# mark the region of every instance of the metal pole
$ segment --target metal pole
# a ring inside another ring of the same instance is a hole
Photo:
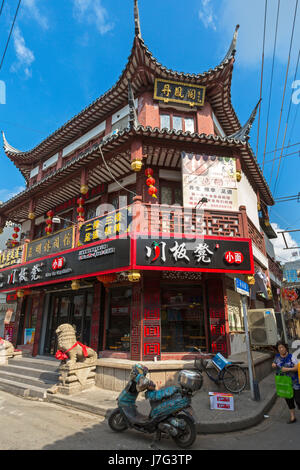
[[[247,350],[248,362],[249,380],[250,384],[251,396],[253,400],[258,400],[260,399],[258,387],[258,383],[254,383],[254,375],[253,370],[254,372],[250,343],[248,324],[247,313],[247,309],[246,296],[242,295],[243,316],[245,329],[246,342]]]

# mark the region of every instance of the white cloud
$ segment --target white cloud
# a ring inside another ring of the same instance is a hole
[[[73,0],[74,4],[74,16],[78,21],[85,22],[96,25],[97,28],[101,35],[105,34],[109,31],[113,29],[114,25],[108,21],[108,14],[106,9],[102,5],[101,0]]]
[[[13,34],[14,46],[17,58],[17,62],[13,63],[11,67],[11,72],[16,72],[21,69],[24,71],[26,78],[31,77],[32,73],[31,68],[30,68],[35,59],[33,52],[25,45],[25,40],[19,27],[16,26]]]
[[[213,7],[211,3],[211,0],[203,0],[201,1],[202,5],[198,13],[199,18],[202,22],[206,29],[207,28],[211,28],[216,31],[216,16],[215,18]]]
[[[278,224],[272,223],[271,225],[277,234],[278,238],[276,239],[272,239],[272,243],[274,247],[276,260],[282,263],[297,260],[300,256],[293,256],[293,253],[298,252],[299,255],[299,250],[295,248],[294,250],[289,250],[285,249],[286,247],[282,234],[278,233],[283,231],[284,229],[280,228]],[[284,234],[288,247],[296,247],[300,244],[296,242],[288,232]]]
[[[42,15],[37,5],[38,0],[23,0],[23,4],[24,10],[23,10],[27,16],[29,16],[35,20],[40,26],[40,27],[44,29],[48,29],[49,25],[48,20],[46,16]]]
[[[3,203],[9,200],[15,196],[16,195],[25,190],[25,187],[23,186],[15,186],[15,187],[8,189],[6,188],[0,189],[0,203]]]

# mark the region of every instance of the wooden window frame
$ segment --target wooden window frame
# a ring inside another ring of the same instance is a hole
[[[186,132],[185,127],[185,119],[190,118],[188,119],[193,119],[194,123],[194,133],[197,132],[197,121],[196,116],[197,115],[171,109],[166,109],[162,108],[164,109],[160,109],[160,127],[161,125],[161,116],[164,115],[168,115],[170,118],[170,130],[176,129],[173,126],[173,118],[176,117],[180,117],[182,121],[182,132]]]

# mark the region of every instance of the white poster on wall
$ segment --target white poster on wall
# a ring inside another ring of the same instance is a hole
[[[237,185],[236,178],[236,160],[233,158],[202,154],[194,154],[182,152],[182,171],[183,193],[183,203],[184,207],[188,207],[195,208],[200,202],[202,198],[206,198],[208,202],[201,204],[201,208],[212,210],[221,210],[238,211]]]

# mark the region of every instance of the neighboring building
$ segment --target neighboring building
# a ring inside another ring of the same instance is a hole
[[[244,331],[241,309],[241,297],[234,289],[234,277],[249,282],[256,276],[251,303],[252,308],[270,307],[273,303],[267,292],[280,277],[267,255],[265,237],[271,236],[267,207],[275,203],[248,141],[257,106],[245,125],[241,126],[231,103],[231,85],[237,36],[237,29],[225,58],[214,69],[198,74],[186,74],[166,69],[152,56],[141,36],[137,5],[135,1],[135,38],[128,62],[117,83],[107,92],[30,151],[24,152],[11,147],[4,136],[5,153],[22,173],[27,183],[26,190],[0,206],[0,225],[4,226],[6,219],[22,225],[22,240],[30,240],[2,255],[0,275],[0,292],[17,291],[19,296],[13,342],[19,346],[27,342],[24,335],[35,333],[27,347],[34,354],[54,354],[56,349],[55,330],[59,324],[69,322],[75,325],[79,339],[101,353],[102,357],[125,358],[134,360],[175,359],[193,357],[193,346],[200,347],[204,351],[226,355],[245,350]]]
[[[300,288],[300,259],[294,261],[286,262],[283,267],[283,274],[286,284],[292,286],[299,286]]]

